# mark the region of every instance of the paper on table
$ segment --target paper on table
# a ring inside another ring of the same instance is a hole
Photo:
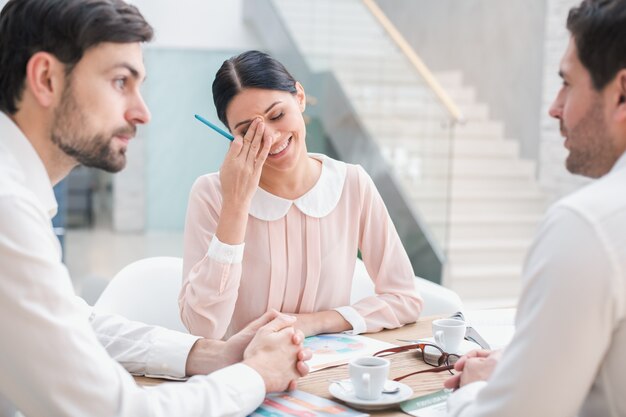
[[[320,397],[301,391],[296,390],[294,391],[270,394],[267,395],[264,401],[249,417],[291,417],[295,416],[304,417],[323,417],[327,416],[340,417],[367,417],[369,414],[354,410],[346,406],[324,398]]]
[[[496,309],[474,310],[465,311],[464,314],[467,324],[473,327],[490,345],[492,349],[499,349],[505,347],[511,340],[515,332],[514,322],[516,311],[515,307],[506,309]]]
[[[353,358],[372,355],[378,351],[398,346],[367,337],[357,335],[337,334],[322,334],[320,335],[307,337],[304,342],[304,346],[312,350],[313,356],[307,363],[311,372],[333,366],[340,365],[347,363]]]
[[[418,417],[445,417],[447,414],[447,398],[451,395],[451,390],[441,390],[436,392],[409,400],[400,404],[401,409],[406,413]]]

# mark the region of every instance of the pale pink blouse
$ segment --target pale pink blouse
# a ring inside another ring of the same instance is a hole
[[[214,339],[229,337],[271,308],[288,313],[307,313],[335,309],[353,326],[352,333],[374,332],[387,328],[394,328],[416,321],[422,308],[422,300],[414,288],[414,272],[385,206],[370,177],[360,166],[347,164],[319,154],[309,154],[322,162],[321,175],[314,187],[297,200],[287,200],[271,194],[259,187],[252,199],[244,245],[226,245],[214,237],[222,203],[221,186],[218,172],[198,177],[191,190],[184,235],[183,284],[179,299],[182,320],[191,333]],[[375,286],[376,294],[350,305],[350,296],[356,257],[358,249]]]

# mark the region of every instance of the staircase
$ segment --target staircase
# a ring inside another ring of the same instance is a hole
[[[465,116],[465,124],[451,126],[448,113],[438,102],[433,93],[360,0],[273,0],[273,4],[307,63],[315,71],[333,71],[370,134],[374,137],[419,214],[447,255],[443,284],[457,292],[467,304],[478,306],[512,305],[519,294],[522,262],[546,205],[546,200],[535,179],[535,163],[519,158],[519,143],[505,137],[503,123],[490,119],[488,106],[477,101],[475,89],[464,84],[462,74],[456,71],[434,75]]]

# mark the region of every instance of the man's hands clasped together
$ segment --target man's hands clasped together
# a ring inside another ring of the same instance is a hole
[[[308,375],[309,369],[305,362],[310,359],[312,355],[310,350],[303,347],[304,335],[301,331],[294,328],[296,317],[272,310],[264,314],[226,341],[206,339],[199,339],[192,348],[187,359],[186,372],[188,376],[210,373],[226,366],[241,362],[255,369],[263,378],[267,392],[281,391],[287,389],[295,389],[297,378]]]
[[[286,389],[296,389],[297,379],[308,374],[309,370],[305,362],[311,358],[311,352],[303,347],[304,336],[302,332],[293,328],[296,321],[295,317],[288,315],[277,313],[277,317],[265,326],[261,327],[244,352],[244,363],[256,370],[264,380],[267,392],[282,391]]]

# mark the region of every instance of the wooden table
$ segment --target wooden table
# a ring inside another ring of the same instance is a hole
[[[348,364],[341,366],[320,370],[300,379],[298,383],[298,389],[322,397],[337,401],[328,393],[329,380],[348,379]],[[377,333],[364,335],[366,336],[398,345],[407,344],[404,342],[400,342],[396,339],[417,339],[432,336],[431,321],[440,317],[426,317],[420,319],[418,323],[407,325],[399,329],[387,330]],[[414,351],[394,354],[388,357],[391,362],[390,379],[416,371],[432,367],[423,362],[420,355]],[[441,389],[444,380],[451,375],[447,372],[439,373],[425,373],[409,377],[402,381],[413,389],[414,394],[411,398],[430,393]],[[369,411],[370,414],[384,416],[403,415],[398,406],[384,411]],[[141,385],[154,385],[165,381],[163,380],[141,377],[135,377],[136,381]]]

